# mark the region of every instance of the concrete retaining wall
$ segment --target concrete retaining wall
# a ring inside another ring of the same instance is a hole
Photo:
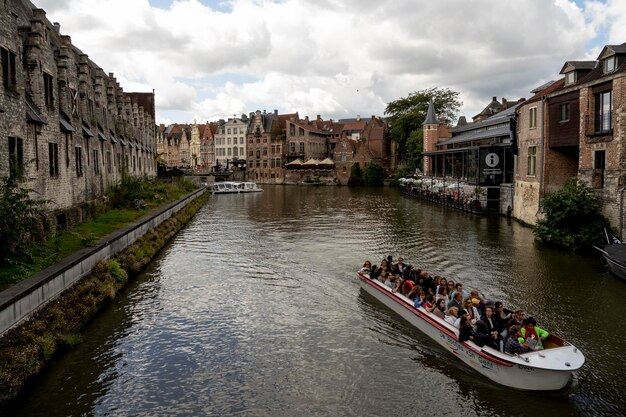
[[[183,208],[189,203],[207,191],[203,188],[192,193],[154,213],[152,213],[105,237],[94,247],[84,249],[67,257],[58,263],[19,283],[0,293],[0,336],[12,327],[49,302],[80,279],[88,274],[97,262],[108,258],[123,250],[145,234],[149,230],[156,227]]]

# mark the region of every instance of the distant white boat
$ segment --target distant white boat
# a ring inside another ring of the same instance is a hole
[[[213,194],[226,194],[243,193],[262,192],[264,189],[259,188],[256,183],[252,182],[218,182],[213,185],[212,190]]]
[[[395,293],[387,286],[363,273],[357,274],[361,282],[361,288],[370,294],[472,368],[493,381],[509,387],[525,390],[558,390],[564,388],[570,381],[574,372],[582,367],[585,361],[583,353],[573,345],[552,334],[544,342],[546,349],[538,351],[533,351],[517,355],[511,355],[486,346],[480,347],[472,341],[458,342],[458,329],[423,308],[415,308],[411,300],[399,293]]]
[[[241,189],[240,187],[240,183],[236,182],[216,182],[213,186],[212,190],[213,194],[226,194],[239,193]]]
[[[253,182],[244,182],[239,185],[241,185],[240,192],[248,193],[257,192],[261,192],[264,190],[255,183]]]

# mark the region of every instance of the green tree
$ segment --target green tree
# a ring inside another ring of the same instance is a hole
[[[604,239],[603,228],[609,228],[609,222],[600,212],[601,204],[591,188],[574,178],[570,178],[562,189],[552,193],[547,193],[543,201],[542,211],[545,217],[538,222],[533,232],[540,241],[555,244],[573,250],[589,247],[596,244],[601,244]]]
[[[351,173],[348,181],[348,185],[351,186],[360,186],[364,185],[362,174],[359,163],[355,162],[351,168]]]
[[[407,96],[388,103],[385,113],[390,126],[391,138],[398,144],[398,161],[407,165],[410,170],[421,167],[422,159],[422,148],[423,144],[422,127],[427,114],[429,102],[432,98],[439,122],[451,124],[460,110],[462,103],[459,99],[459,93],[446,88],[442,89],[434,87],[411,93]]]
[[[382,186],[384,178],[384,171],[383,167],[379,164],[374,162],[367,163],[363,172],[363,178],[366,186]]]

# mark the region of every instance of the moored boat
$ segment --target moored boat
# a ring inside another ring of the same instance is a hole
[[[228,182],[216,182],[213,186],[212,190],[213,194],[226,194],[239,193],[241,190],[240,183],[236,182]]]
[[[241,184],[241,192],[248,193],[257,192],[261,192],[264,190],[255,183],[253,182],[244,182],[242,183]]]
[[[626,281],[626,244],[623,243],[618,239],[613,236],[609,235],[605,229],[605,233],[608,244],[600,247],[595,246],[595,248],[601,252],[605,260],[610,271],[619,278]]]
[[[379,281],[371,279],[365,273],[357,273],[362,288],[381,302],[479,373],[500,384],[517,389],[542,391],[563,389],[569,383],[574,372],[584,365],[585,359],[583,353],[573,345],[551,334],[545,342],[545,349],[517,355],[511,355],[486,346],[480,347],[471,341],[458,342],[458,329],[423,308],[415,308],[412,301],[400,293],[396,293]]]

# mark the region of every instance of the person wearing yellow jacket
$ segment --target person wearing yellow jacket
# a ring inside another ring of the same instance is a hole
[[[529,317],[523,321],[523,324],[520,330],[522,336],[517,339],[522,343],[527,342],[531,350],[538,350],[543,349],[543,342],[550,334],[536,325],[536,321],[533,317]]]

